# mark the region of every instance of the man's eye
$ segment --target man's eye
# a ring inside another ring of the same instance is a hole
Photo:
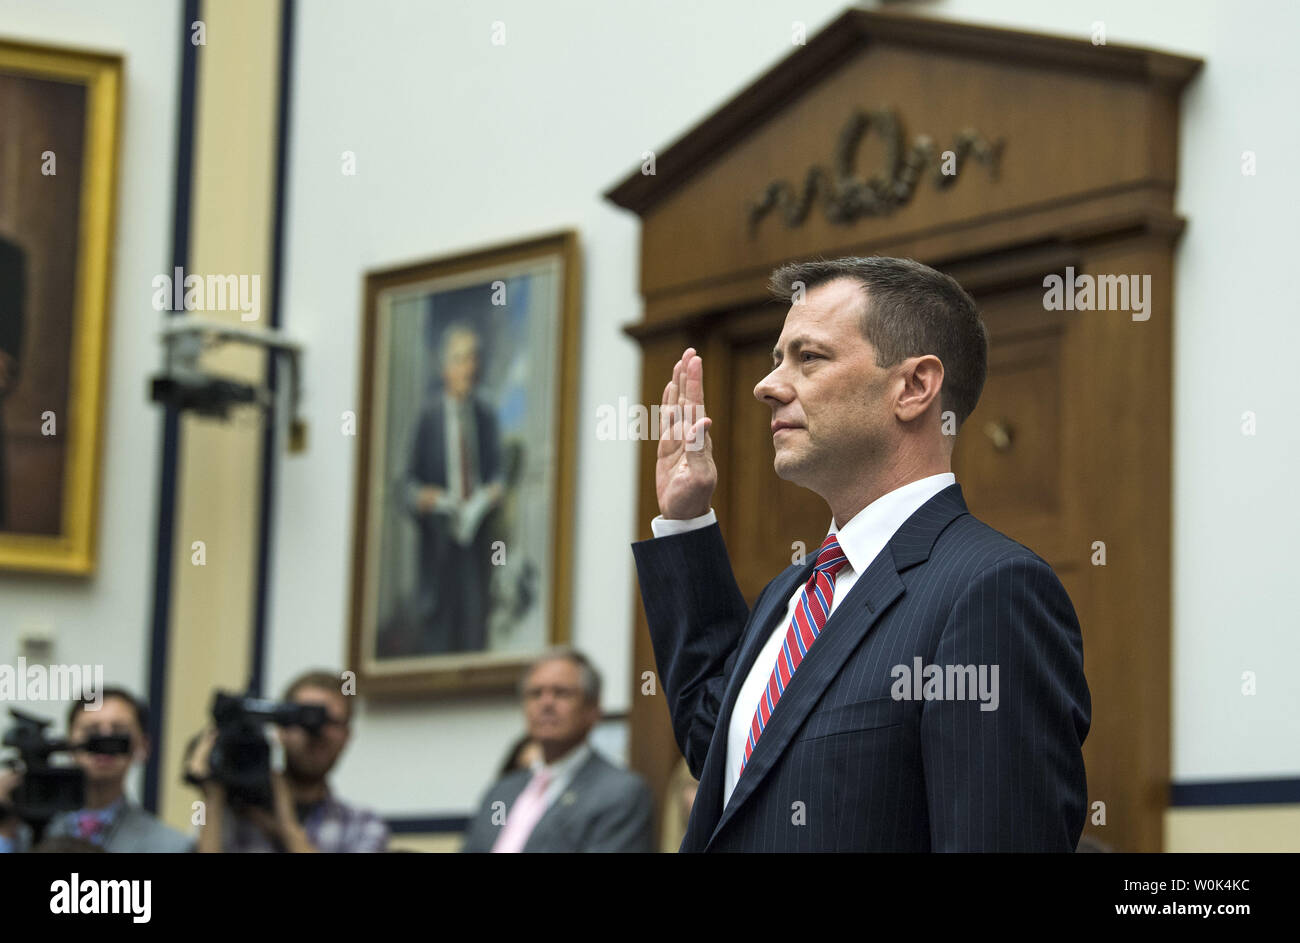
[[[820,358],[820,355],[812,352],[805,351],[800,354],[802,360],[806,361],[811,358]]]

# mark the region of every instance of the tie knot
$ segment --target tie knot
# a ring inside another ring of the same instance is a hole
[[[830,534],[825,540],[818,551],[815,566],[816,571],[823,572],[833,578],[848,562],[847,558],[840,546],[835,534]]]

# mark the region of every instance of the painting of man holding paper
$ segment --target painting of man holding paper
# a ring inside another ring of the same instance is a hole
[[[423,653],[482,651],[487,647],[490,579],[491,529],[484,523],[500,502],[503,492],[497,422],[492,410],[475,396],[480,366],[481,342],[472,327],[455,323],[444,331],[441,347],[443,391],[421,414],[413,441],[408,475],[410,508],[419,527],[417,611]]]
[[[577,234],[562,232],[367,273],[361,343],[360,410],[344,413],[344,434],[358,436],[350,647],[359,685],[377,697],[513,690],[520,672],[542,652],[568,640],[578,325]]]

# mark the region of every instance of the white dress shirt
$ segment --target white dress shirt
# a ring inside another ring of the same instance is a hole
[[[828,619],[902,524],[924,504],[941,491],[955,483],[954,473],[942,473],[911,482],[880,497],[862,510],[839,530],[833,519],[827,534],[835,534],[848,562],[836,575],[834,592]],[[728,729],[723,801],[724,809],[739,779],[745,746],[760,698],[768,683],[804,585],[800,582],[790,598],[783,619],[775,623],[739,691]],[[657,516],[651,523],[655,537],[671,536],[716,523],[715,512],[711,509],[704,515],[688,520],[667,520]],[[809,548],[808,555],[815,555],[818,548]]]

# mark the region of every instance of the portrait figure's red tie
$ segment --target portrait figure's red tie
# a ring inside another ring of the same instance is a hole
[[[784,642],[751,724],[741,768],[742,773],[777,704],[800,664],[826,624],[831,609],[836,575],[848,562],[838,543],[836,535],[830,534],[819,549],[813,573],[806,582],[785,636]]]

